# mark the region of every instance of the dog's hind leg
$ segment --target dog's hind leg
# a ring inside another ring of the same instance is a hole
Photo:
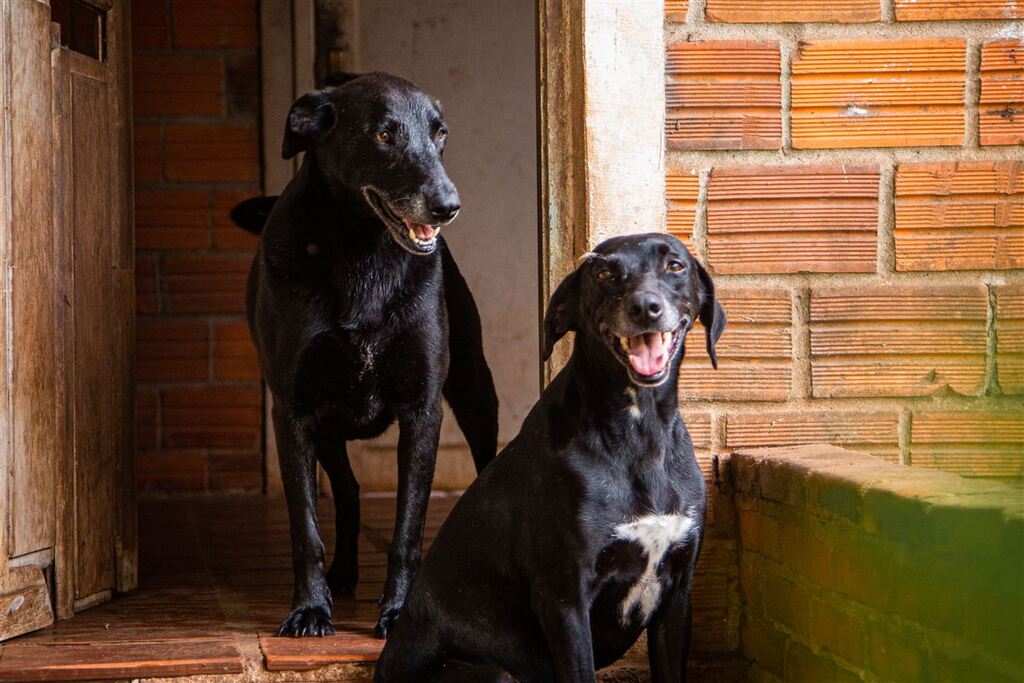
[[[498,426],[498,402],[492,377],[484,356],[480,317],[469,289],[447,247],[442,245],[442,259],[446,304],[448,314],[450,363],[448,375],[443,387],[443,393],[470,447],[478,474],[495,457],[497,450]]]
[[[339,449],[336,444],[318,449],[317,456],[330,481],[336,513],[335,523],[336,541],[333,560],[326,576],[333,595],[353,595],[358,579],[358,538],[360,526],[360,513],[359,486],[351,467],[345,443],[341,442]]]

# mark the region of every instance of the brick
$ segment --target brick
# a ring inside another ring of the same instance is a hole
[[[165,0],[135,0],[131,3],[132,43],[133,49],[148,48],[163,48],[168,46],[168,14]]]
[[[222,124],[218,125],[176,124],[166,127],[166,173],[168,179],[178,181],[206,181],[210,182],[255,181],[259,180],[259,160],[257,127],[253,124]]]
[[[985,375],[987,292],[981,285],[959,287],[871,286],[848,289],[824,289],[812,291],[810,304],[812,369],[812,390],[815,397],[924,396],[950,389],[960,394],[975,395],[981,390]]]
[[[260,77],[259,64],[256,52],[233,57],[226,60],[225,67],[226,82],[225,93],[229,115],[233,117],[242,117],[257,118],[260,112]]]
[[[213,3],[206,0],[173,0],[173,42],[176,47],[197,48],[254,48],[258,46],[258,0],[219,0]]]
[[[162,176],[162,126],[135,123],[133,132],[134,176],[135,181],[159,181]]]
[[[741,643],[743,656],[777,676],[782,676],[784,671],[784,655],[787,638],[786,634],[756,618],[745,619],[741,631]]]
[[[908,641],[904,635],[895,629],[874,622],[870,627],[871,670],[883,679],[889,681],[914,683],[923,680],[923,667],[925,652],[923,648]]]
[[[914,412],[912,419],[911,444],[911,460],[913,465],[935,468],[967,476],[990,476],[1007,478],[1024,476],[1024,409],[1017,412]]]
[[[810,636],[810,598],[807,592],[782,575],[772,565],[766,565],[764,589],[765,595],[765,613],[766,617],[805,637]]]
[[[685,22],[688,9],[688,0],[665,0],[664,4],[665,18],[667,22]]]
[[[770,167],[751,166],[713,169],[707,196],[709,263],[715,274],[817,272],[873,272],[876,266],[879,170],[873,166],[800,166]]]
[[[213,357],[215,378],[229,380],[258,380],[261,376],[260,368],[247,323],[240,321],[219,323],[215,327]]]
[[[262,395],[259,385],[251,386],[208,386],[168,388],[162,389],[162,447],[167,448],[202,448],[257,449],[261,442],[262,416]]]
[[[155,449],[158,445],[158,402],[156,389],[136,386],[135,395],[135,444],[137,449]]]
[[[779,44],[744,41],[708,41],[704,42],[679,42],[668,47],[666,63],[666,138],[671,149],[778,149],[782,144],[780,62]]]
[[[863,667],[867,661],[866,652],[867,630],[863,620],[825,600],[815,598],[811,600],[810,621],[810,632],[816,645],[830,652],[857,667]],[[833,596],[833,602],[846,602],[838,596]]]
[[[794,148],[840,148],[933,145],[961,145],[964,135],[965,41],[951,39],[877,41],[810,41],[801,45],[792,65],[792,139]]]
[[[206,487],[206,454],[199,452],[156,451],[139,453],[136,459],[136,477],[139,488],[148,491],[203,491]]]
[[[211,491],[224,492],[258,492],[262,489],[263,481],[263,455],[258,449],[240,452],[233,452],[218,451],[210,453],[208,460],[208,487]]]
[[[666,177],[666,191],[667,209],[666,220],[668,232],[684,242],[692,254],[697,255],[691,241],[698,198],[700,181],[698,173],[694,170],[670,171]]]
[[[176,250],[205,249],[209,244],[210,202],[209,193],[204,191],[141,190],[135,191],[135,204],[136,248],[142,250]]]
[[[1005,19],[1024,18],[1024,6],[1015,0],[895,0],[895,11],[897,20],[904,21],[978,19]]]
[[[981,145],[1012,145],[1024,142],[1024,39],[991,42],[983,45],[980,71],[981,91],[979,105],[979,119],[980,139]],[[1024,18],[1024,4],[1014,10],[1019,17]]]
[[[800,445],[820,443],[828,443],[847,448],[865,451],[892,461],[898,460],[899,450],[897,428],[899,415],[895,412],[854,412],[836,411],[744,413],[727,416],[726,444],[729,449]]]
[[[701,574],[699,580],[694,581],[692,593],[693,618],[693,640],[692,645],[695,652],[709,653],[726,651],[729,640],[729,627],[728,618],[730,602],[733,597],[733,592],[729,577],[721,573],[705,573]]]
[[[686,354],[680,372],[679,390],[681,399],[768,400],[783,400],[789,396],[792,372],[791,349],[791,304],[789,290],[770,288],[748,289],[719,286],[717,294],[729,317],[729,325],[716,347],[719,364],[717,371],[712,369],[704,347],[704,330],[698,326],[691,332],[687,342]]]
[[[852,673],[838,668],[829,660],[815,654],[805,646],[792,640],[786,644],[785,659],[785,674],[783,678],[786,682],[843,683],[860,683],[861,679]]]
[[[1017,394],[1024,393],[1024,285],[1003,285],[995,287],[996,311],[997,364],[999,385],[1004,393]]]
[[[251,191],[238,191],[216,190],[214,198],[214,204],[212,220],[213,240],[214,247],[219,250],[232,251],[238,250],[251,252],[255,250],[259,243],[259,237],[243,230],[230,220],[229,214],[232,208],[241,201],[260,194],[259,188],[255,188]]]
[[[245,256],[223,255],[185,255],[169,257],[165,260],[162,274],[161,291],[163,310],[169,313],[241,313],[245,311],[245,287],[251,259]]]
[[[171,116],[175,115],[214,116],[221,115],[225,112],[224,101],[223,66],[220,59],[175,56],[155,57],[136,55],[133,62],[133,106],[135,116]]]
[[[140,381],[177,381],[204,380],[209,377],[209,325],[204,321],[161,320],[141,322],[136,325],[136,378]]]
[[[977,163],[899,164],[896,178],[895,225],[896,270],[903,270],[1010,269],[1024,267],[1024,162],[981,162]]]
[[[158,263],[156,257],[137,255],[135,272],[136,308],[137,314],[148,315],[156,314],[159,310],[158,275]]]
[[[880,20],[880,7],[877,0],[782,0],[707,0],[707,20],[713,22],[757,23],[809,22],[870,22]]]

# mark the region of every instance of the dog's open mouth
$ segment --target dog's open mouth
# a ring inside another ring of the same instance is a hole
[[[666,379],[670,365],[681,340],[681,328],[677,327],[674,331],[650,332],[632,336],[621,336],[609,334],[609,343],[618,359],[626,366],[630,378],[634,383],[645,386],[657,386]]]
[[[399,214],[389,203],[379,191],[372,187],[368,186],[363,189],[364,197],[369,205],[388,229],[392,237],[399,246],[416,255],[428,255],[436,249],[440,226],[416,222]]]

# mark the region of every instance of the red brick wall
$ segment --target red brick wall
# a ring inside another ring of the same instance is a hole
[[[262,486],[262,398],[259,373],[244,319],[244,282],[256,240],[230,224],[226,213],[239,199],[260,193],[259,127],[258,6],[257,0],[134,0],[133,19],[137,276],[138,312],[136,364],[139,486],[145,490],[196,491],[259,490]]]
[[[692,344],[681,375],[680,394],[706,472],[712,458],[741,448],[831,442],[897,462],[979,477],[1024,477],[1024,77],[1024,3],[999,0],[666,0],[666,70],[667,224],[712,271],[731,322],[719,346],[719,370],[713,371],[699,344]],[[734,563],[735,531],[728,506],[716,495],[695,593],[695,646],[698,652],[724,652],[736,648],[739,620]]]
[[[709,453],[722,453],[737,445],[781,445],[826,440],[873,451],[892,460],[975,476],[1018,477],[1024,475],[1024,447],[1018,442],[1024,365],[1024,276],[1024,40],[1017,19],[1024,18],[1024,5],[1006,1],[799,0],[695,0],[666,3],[667,65],[668,226],[688,242],[715,276],[732,323],[721,344],[717,374],[697,352],[686,360],[680,394],[711,426]],[[934,414],[957,413],[954,425],[934,434]]]

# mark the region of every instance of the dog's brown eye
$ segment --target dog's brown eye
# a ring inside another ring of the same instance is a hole
[[[681,272],[685,269],[685,265],[679,261],[670,261],[667,266],[668,271],[673,273],[677,273]]]
[[[392,138],[390,133],[386,131],[383,131],[376,133],[376,140],[382,143],[386,143],[390,142]]]
[[[613,277],[613,273],[608,269],[603,269],[598,271],[596,275],[597,279],[601,281],[606,281]]]

